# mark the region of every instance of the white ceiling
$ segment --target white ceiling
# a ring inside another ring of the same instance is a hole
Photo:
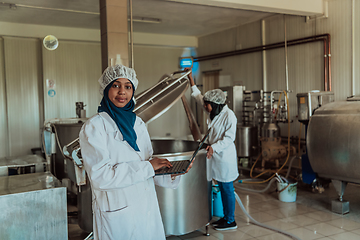
[[[199,5],[161,0],[133,0],[133,17],[148,17],[162,19],[160,24],[134,22],[134,32],[165,34],[189,36],[201,36],[258,20],[274,14],[262,12],[229,8]],[[0,2],[0,22],[8,22],[73,27],[95,29],[99,29],[100,25],[99,4],[99,0],[3,0],[5,4]],[[17,7],[10,8],[8,4],[15,4]],[[80,12],[68,12],[68,10],[78,11]],[[58,10],[51,10],[47,8],[56,9]]]

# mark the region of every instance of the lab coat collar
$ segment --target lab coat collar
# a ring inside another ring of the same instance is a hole
[[[121,132],[117,126],[114,120],[105,112],[102,112],[98,113],[104,120],[108,122],[108,124],[104,124],[105,130],[108,134],[112,132],[115,139],[115,140],[122,141],[120,142],[124,141]],[[134,128],[135,130],[141,123],[141,122],[138,117],[137,117],[135,121]],[[129,148],[137,153],[141,160],[141,154],[133,149],[125,140],[125,144],[128,145]],[[136,133],[137,135],[141,135],[141,133],[137,132]],[[141,152],[141,149],[140,150]]]
[[[97,114],[99,115],[110,124],[106,125],[105,126],[105,131],[108,132],[118,132],[122,135],[114,120],[105,112],[101,112]],[[136,118],[134,126],[135,130],[137,126],[141,124],[141,123],[138,118]]]

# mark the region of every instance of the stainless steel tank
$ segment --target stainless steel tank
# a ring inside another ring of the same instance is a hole
[[[310,119],[307,134],[307,147],[310,163],[313,169],[320,177],[339,180],[349,182],[360,183],[360,134],[360,101],[339,101],[327,104],[317,109]]]
[[[75,184],[76,182],[75,167],[73,162],[67,158],[64,158],[62,151],[63,147],[71,142],[75,139],[78,138],[80,130],[86,119],[65,119],[60,122],[59,121],[52,123],[53,131],[55,132],[56,150],[55,154],[52,155],[51,166],[51,171],[55,176],[61,180],[68,178]],[[78,223],[81,229],[87,232],[92,232],[93,226],[92,206],[91,201],[92,196],[90,184],[87,178],[86,185],[78,186],[80,191],[76,192],[77,196],[78,219]]]
[[[200,150],[193,163],[193,166],[189,172],[181,177],[180,183],[177,189],[171,189],[156,186],[156,190],[161,214],[164,225],[166,235],[182,235],[196,230],[208,224],[211,219],[211,205],[212,201],[211,194],[211,177],[207,173],[206,154],[206,150]],[[153,147],[155,156],[169,159],[169,161],[189,159],[199,144],[193,141],[173,140],[152,140]]]
[[[50,165],[51,171],[60,181],[64,178],[70,178],[74,182],[76,182],[75,173],[74,169],[73,164],[70,160],[64,158],[63,154],[62,156],[62,147],[70,143],[75,139],[79,137],[79,133],[82,126],[85,120],[80,120],[79,118],[78,122],[73,122],[73,120],[68,122],[54,123],[52,125],[54,129],[56,141],[56,153],[52,157],[51,163]],[[58,147],[60,143],[61,149]]]
[[[270,122],[266,123],[264,123],[261,129],[261,137],[270,138],[277,138],[281,137],[280,130],[280,128],[276,123]]]
[[[256,155],[257,153],[258,139],[258,134],[257,127],[255,126],[246,126],[238,125],[237,136],[238,142],[237,146],[238,156],[243,157],[251,157]]]
[[[93,231],[93,224],[92,203],[92,193],[90,183],[88,179],[88,177],[86,180],[86,184],[78,187],[82,190],[78,192],[77,198],[78,218],[78,223],[80,228],[85,231],[89,233]]]

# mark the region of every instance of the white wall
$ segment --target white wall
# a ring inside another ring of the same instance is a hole
[[[360,52],[357,44],[360,39],[360,17],[357,13],[360,9],[360,2],[351,0],[329,0],[328,7],[329,11],[328,18],[321,18],[306,22],[305,17],[293,16],[286,16],[286,24],[287,40],[295,39],[328,33],[331,35],[331,62],[332,90],[335,94],[336,100],[344,100],[353,93],[360,94],[360,71],[357,65],[360,59]],[[324,59],[323,46],[322,42],[318,42],[288,47],[288,61],[289,89],[294,91],[289,96],[292,123],[291,135],[297,136],[299,124],[296,118],[297,113],[296,98],[296,93],[314,90],[324,90]],[[231,76],[233,83],[245,85],[247,90],[257,90],[263,88],[263,70],[261,52],[200,62],[200,71],[206,71],[214,69],[221,69],[220,75]],[[259,21],[199,38],[198,56],[203,56],[228,51],[253,47],[261,45],[261,22]],[[285,52],[283,48],[266,51],[266,75],[268,90],[285,89]],[[284,15],[276,15],[265,20],[265,44],[269,44],[284,41]],[[282,135],[287,135],[287,128],[282,127]],[[352,7],[355,14],[352,18]]]
[[[86,103],[87,117],[91,116],[97,112],[97,107],[101,99],[97,80],[101,74],[101,62],[100,41],[80,41],[75,35],[74,40],[59,40],[59,47],[53,51],[49,51],[42,47],[42,37],[12,37],[4,36],[5,41],[0,38],[0,97],[1,101],[0,106],[0,157],[25,155],[31,153],[30,149],[40,147],[43,121],[55,118],[76,118],[75,107],[75,102],[82,102]],[[138,93],[157,83],[161,76],[178,70],[179,58],[187,48],[183,47],[134,45],[134,66],[140,81]],[[148,125],[151,136],[162,137],[183,138],[190,133],[188,128],[187,119],[181,103],[178,102],[163,115]],[[47,80],[54,80],[56,85],[54,89],[57,94],[53,97],[48,96]],[[198,44],[191,38],[185,38],[191,42],[179,42],[169,41],[173,44],[186,45]],[[45,30],[38,26],[30,26],[43,33],[47,32],[48,27],[44,26]],[[62,29],[66,32],[58,36],[70,36],[72,32]],[[20,91],[21,97],[17,96]],[[155,40],[152,36],[151,42]]]
[[[0,143],[8,147],[4,152],[12,156],[22,155],[24,153],[30,153],[30,149],[39,147],[40,139],[40,121],[42,110],[42,102],[40,98],[41,92],[41,79],[40,48],[41,46],[36,39],[14,38],[5,37],[3,42],[4,52],[1,57],[4,59],[5,89],[4,95],[6,100],[6,114],[1,118],[6,118],[7,128],[5,138],[5,142]]]

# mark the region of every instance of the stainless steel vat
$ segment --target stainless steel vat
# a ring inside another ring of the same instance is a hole
[[[264,123],[261,129],[262,132],[261,135],[262,138],[280,138],[281,136],[280,132],[280,128],[277,124],[272,122],[267,122],[269,123]]]
[[[257,127],[255,126],[246,126],[238,125],[237,136],[238,142],[237,146],[238,156],[243,157],[250,157],[255,156],[257,152],[258,140]]]
[[[88,178],[86,180],[86,184],[81,186],[79,186],[79,191],[77,197],[78,218],[78,223],[80,228],[85,231],[89,233],[93,231],[93,223],[92,204],[92,200],[91,202],[92,196],[91,187]]]
[[[321,177],[349,182],[360,183],[360,147],[360,101],[339,101],[327,104],[317,109],[310,119],[307,134],[307,147],[310,163],[314,171]]]
[[[47,172],[43,173],[33,173],[11,176],[6,176],[0,177],[0,239],[33,239],[46,240],[50,239],[59,240],[64,240],[68,239],[67,222],[67,211],[66,188],[60,186],[60,182],[51,174]]]
[[[56,146],[56,152],[53,156],[50,169],[53,174],[60,180],[64,178],[70,178],[74,182],[76,182],[75,172],[73,164],[70,160],[64,158],[62,154],[62,150],[63,146],[67,145],[75,139],[79,137],[79,133],[81,128],[84,123],[84,120],[78,120],[77,124],[72,122],[53,123],[54,131],[58,138],[59,142],[55,144]],[[62,149],[58,148],[60,143],[61,148]]]
[[[206,155],[206,150],[200,150],[194,161],[193,166],[189,172],[181,177],[180,186],[176,189],[163,188],[156,186],[156,188],[159,204],[166,235],[182,235],[196,230],[206,225],[211,219],[211,179],[208,173]],[[169,161],[185,159],[189,159],[198,145],[198,142],[177,140],[152,140],[153,147],[155,156],[169,159]]]

